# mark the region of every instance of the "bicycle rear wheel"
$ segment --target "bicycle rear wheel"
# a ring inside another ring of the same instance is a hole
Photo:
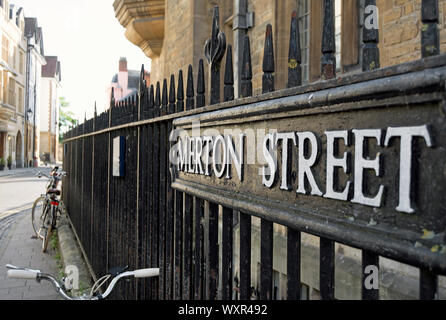
[[[44,196],[37,198],[34,203],[32,208],[32,212],[31,216],[33,229],[34,231],[36,236],[41,239],[44,239],[44,223],[47,213],[48,215],[49,203]]]

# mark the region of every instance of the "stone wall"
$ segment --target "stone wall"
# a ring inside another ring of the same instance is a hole
[[[160,56],[152,58],[151,83],[155,85],[158,80],[161,84],[165,78],[169,81],[171,73],[175,76],[177,82],[179,70],[183,70],[183,77],[186,85],[187,73],[189,63],[193,66],[195,81],[196,82],[198,67],[200,58],[204,58],[204,46],[206,39],[210,36],[212,16],[212,5],[209,1],[171,0],[166,0],[165,32],[162,51]]]
[[[421,0],[377,0],[377,5],[379,9],[380,19],[380,55],[382,67],[403,63],[421,58],[421,30],[422,26],[421,21]],[[446,31],[445,27],[446,21],[446,0],[439,0],[439,21],[441,52],[446,52]]]
[[[152,57],[151,81],[155,84],[169,78],[172,73],[177,77],[179,69],[183,70],[184,78],[186,79],[188,65],[192,63],[196,81],[199,59],[204,59],[204,43],[210,37],[213,7],[217,4],[220,8],[220,27],[225,31],[228,43],[232,43],[232,2],[217,0],[165,0],[165,21],[163,43],[161,55]],[[380,17],[380,58],[382,67],[398,64],[421,58],[420,42],[421,36],[421,0],[377,0]],[[248,0],[248,11],[255,13],[254,26],[247,32],[250,37],[253,69],[253,84],[254,94],[261,94],[261,86],[263,51],[266,26],[269,22],[273,27],[276,65],[276,89],[282,89],[286,86],[288,43],[291,11],[297,8],[297,0]],[[440,31],[441,53],[446,52],[446,0],[439,0],[440,21],[439,26]],[[319,19],[320,13],[312,12],[312,20]],[[207,62],[205,62],[206,83],[207,85]],[[313,56],[319,63],[320,57]],[[312,37],[318,31],[313,30]]]

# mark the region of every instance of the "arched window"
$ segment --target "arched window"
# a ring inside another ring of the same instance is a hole
[[[313,82],[319,80],[321,76],[321,51],[323,16],[323,1],[299,0],[276,0],[275,29],[276,78],[276,89],[282,89],[286,87],[287,79],[287,69],[291,12],[296,9],[298,15],[301,46],[302,65],[302,77],[303,83]],[[335,7],[335,28],[336,50],[337,70],[338,74],[348,72],[360,70],[359,58],[360,40],[360,7],[363,0],[333,0]],[[255,14],[262,14],[258,12]]]

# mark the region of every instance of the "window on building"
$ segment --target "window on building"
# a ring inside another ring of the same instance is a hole
[[[342,46],[341,48],[342,28],[342,0],[335,0],[335,32],[336,54],[336,63],[337,69],[341,69],[341,54]]]
[[[17,47],[14,47],[13,52],[13,66],[14,70],[17,70]]]
[[[9,54],[9,41],[7,37],[3,35],[2,40],[2,59],[6,62],[8,62]]]
[[[336,56],[338,73],[348,72],[359,67],[359,32],[360,28],[359,21],[359,8],[357,0],[335,0],[335,24]],[[309,81],[315,81],[321,78],[321,52],[323,21],[323,1],[310,1],[310,10],[311,14],[310,29],[310,54]]]
[[[24,100],[23,93],[24,91],[22,87],[19,87],[18,90],[18,111],[23,114],[24,112]]]
[[[32,152],[31,151],[32,145],[32,137],[31,132],[32,128],[30,125],[28,128],[28,144],[27,149],[28,147],[28,153]]]
[[[2,89],[3,97],[3,103],[7,103],[8,91],[8,73],[7,71],[3,71],[3,85]]]
[[[20,74],[24,74],[24,55],[23,51],[20,50],[19,59],[19,70]]]
[[[14,56],[13,55],[14,51],[12,46],[11,45],[11,41],[8,40],[8,42],[9,46],[7,52],[8,50],[8,59],[7,61],[10,66],[13,66],[13,60]]]
[[[9,80],[9,86],[8,90],[9,90],[8,102],[10,105],[15,107],[16,106],[15,95],[15,80],[11,77]]]
[[[348,72],[352,70],[356,70],[359,66],[360,38],[360,31],[361,27],[359,21],[360,9],[359,4],[362,0],[358,1],[354,0],[342,0],[341,3],[342,8],[341,11],[341,46],[339,50],[341,53],[341,60],[342,72]]]
[[[309,78],[309,69],[310,47],[310,4],[310,0],[299,0],[298,11],[299,27],[301,43],[301,55],[302,59],[301,63],[302,71],[302,78],[303,82],[308,82]]]

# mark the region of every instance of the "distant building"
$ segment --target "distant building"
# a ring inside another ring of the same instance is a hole
[[[24,154],[28,164],[32,164],[33,166],[37,166],[40,153],[39,148],[40,150],[40,115],[41,103],[40,99],[42,66],[46,64],[44,53],[43,37],[42,28],[38,27],[37,18],[25,18],[25,23],[26,51],[26,72],[27,82],[25,92],[26,98],[25,107],[28,112],[27,145],[27,152]]]
[[[60,101],[59,103],[61,84],[61,65],[57,56],[44,56],[47,63],[46,65],[42,66],[41,101],[40,126],[40,160],[53,163],[59,160],[57,154],[58,147],[59,143],[58,139],[59,131],[58,126]]]
[[[119,63],[119,72],[113,76],[111,84],[107,89],[107,93],[106,107],[108,108],[110,105],[112,87],[114,91],[114,97],[117,102],[126,98],[133,95],[136,95],[138,91],[140,75],[141,71],[135,70],[128,70],[127,64],[127,60],[125,57],[121,57]],[[145,78],[148,87],[150,84],[150,73],[145,72]]]
[[[6,1],[0,1],[0,32],[1,44],[0,67],[0,156],[6,163],[9,157],[11,161],[11,167],[23,167],[24,163],[24,142],[26,114],[25,104],[24,106],[26,77],[25,70],[25,63],[26,41],[24,35],[25,21],[23,9],[13,5]]]

